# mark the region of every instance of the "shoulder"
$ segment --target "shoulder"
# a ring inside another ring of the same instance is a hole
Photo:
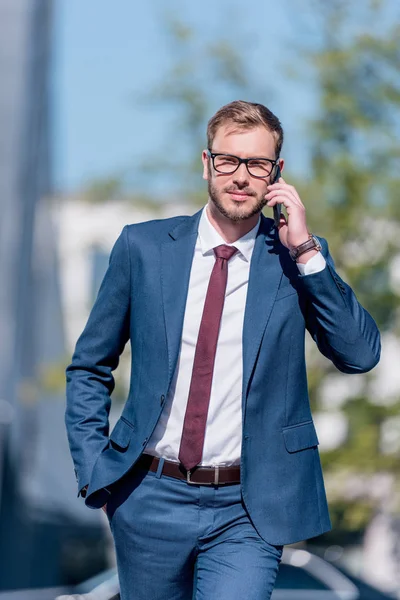
[[[200,211],[194,215],[180,216],[162,219],[157,219],[131,224],[126,224],[120,233],[111,251],[111,258],[118,256],[123,257],[127,251],[129,255],[133,252],[137,258],[138,253],[146,252],[147,254],[157,248],[165,242],[170,241],[173,236],[175,231],[192,229],[197,221]]]
[[[168,237],[169,232],[176,228],[179,225],[192,218],[191,216],[182,216],[184,215],[169,218],[157,219],[133,224],[129,224],[125,226],[126,233],[129,241],[134,241],[140,239],[147,239],[151,236],[155,236],[159,239]]]
[[[197,232],[201,210],[193,215],[184,215],[163,219],[157,219],[149,221],[127,225],[124,228],[122,233],[126,244],[132,251],[146,251],[147,253],[153,249],[161,247],[166,242],[170,242],[178,236]]]

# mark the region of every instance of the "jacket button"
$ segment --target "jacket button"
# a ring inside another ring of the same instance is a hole
[[[144,446],[142,447],[146,446],[147,442],[148,442],[148,438],[145,438],[145,439],[142,444]]]
[[[160,400],[160,405],[164,405],[163,404],[165,400],[165,396],[163,395],[161,395]]]

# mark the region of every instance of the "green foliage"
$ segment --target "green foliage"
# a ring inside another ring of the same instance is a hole
[[[82,196],[83,201],[93,204],[101,204],[113,201],[121,201],[132,205],[139,209],[143,208],[147,210],[152,210],[155,214],[160,210],[162,206],[158,200],[149,194],[142,192],[134,192],[125,189],[123,174],[97,179],[91,182],[84,190]]]
[[[351,533],[357,533],[361,530],[363,530],[370,520],[374,513],[374,508],[372,502],[366,500],[364,501],[348,501],[340,500],[330,506],[330,511],[331,519],[334,524],[334,528],[339,532],[345,531]]]
[[[311,227],[329,240],[330,249],[341,275],[352,286],[361,302],[373,315],[383,332],[398,330],[398,295],[391,285],[390,270],[393,258],[399,253],[398,239],[399,235],[398,181],[400,145],[395,133],[399,124],[400,92],[400,27],[395,23],[383,28],[379,21],[385,2],[372,7],[370,28],[366,31],[356,31],[348,12],[338,0],[323,4],[324,35],[319,49],[310,53],[310,60],[315,70],[320,90],[320,114],[309,124],[312,138],[311,183],[299,186],[307,207]],[[336,478],[346,473],[347,480],[379,472],[391,473],[396,478],[400,472],[399,454],[383,454],[381,446],[381,424],[389,417],[400,413],[400,398],[388,406],[376,405],[376,398],[370,397],[367,390],[364,396],[347,400],[342,409],[348,423],[348,435],[345,443],[336,449],[322,454],[324,470],[328,478]],[[343,493],[335,496],[331,501],[334,529],[363,530],[383,499],[367,491],[355,503],[343,488]],[[322,382],[333,366],[316,364],[309,370],[310,392],[314,408],[318,409]]]
[[[157,160],[149,161],[145,159],[141,167],[149,173],[174,175],[179,178],[185,198],[197,205],[199,197],[203,205],[207,198],[203,181],[201,177],[201,152],[206,146],[206,128],[209,117],[215,110],[215,98],[220,98],[220,105],[229,102],[233,99],[267,95],[267,87],[262,87],[251,79],[246,63],[244,54],[236,49],[229,40],[234,36],[237,41],[243,37],[240,31],[236,33],[234,21],[230,23],[229,37],[202,44],[194,30],[180,20],[168,17],[166,25],[170,43],[175,59],[171,68],[160,83],[152,89],[145,99],[148,103],[173,109],[176,118],[171,127],[171,133],[167,136],[165,148],[161,148]],[[211,85],[213,94],[209,91]]]
[[[121,178],[117,176],[112,176],[102,179],[98,179],[91,182],[84,192],[84,198],[87,202],[99,204],[118,198],[121,194],[122,184]]]

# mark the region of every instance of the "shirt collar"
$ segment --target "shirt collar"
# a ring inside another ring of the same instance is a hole
[[[208,218],[207,209],[207,204],[203,209],[199,223],[198,232],[201,249],[203,256],[212,251],[216,247],[222,244],[236,247],[244,259],[248,262],[250,262],[258,229],[261,221],[261,217],[259,217],[257,224],[246,234],[233,243],[228,244],[215,229]]]

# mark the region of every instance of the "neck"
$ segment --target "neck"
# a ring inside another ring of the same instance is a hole
[[[243,221],[233,221],[220,213],[210,200],[206,207],[208,219],[216,230],[227,243],[233,243],[245,235],[255,227],[259,219],[259,213]]]

